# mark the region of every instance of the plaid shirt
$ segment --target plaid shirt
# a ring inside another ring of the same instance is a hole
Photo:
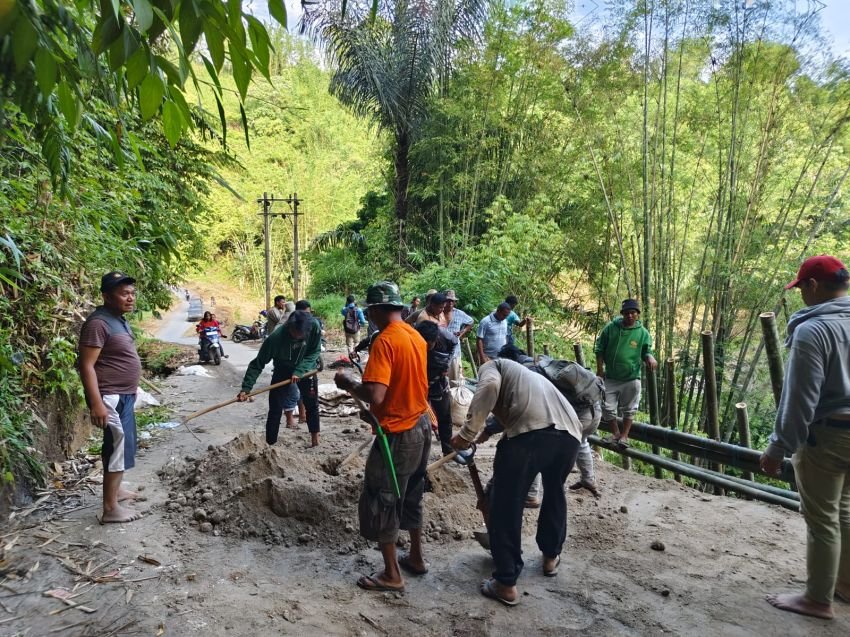
[[[474,319],[460,309],[455,308],[452,313],[452,317],[446,328],[450,333],[455,334],[459,333],[465,326],[470,326],[474,324]],[[453,360],[461,355],[461,346],[459,340],[452,354],[452,360]]]

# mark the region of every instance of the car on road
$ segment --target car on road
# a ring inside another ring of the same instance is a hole
[[[189,305],[187,317],[187,321],[192,322],[196,321],[200,321],[203,317],[203,304],[199,298],[190,298]]]

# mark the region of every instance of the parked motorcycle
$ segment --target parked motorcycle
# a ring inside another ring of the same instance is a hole
[[[264,340],[266,337],[266,326],[265,322],[256,321],[250,326],[237,324],[234,328],[231,336],[232,342],[239,343],[248,340]]]
[[[220,365],[222,356],[222,350],[220,340],[220,336],[218,328],[212,327],[208,327],[200,334],[199,341],[199,359],[201,363],[213,362],[216,365]]]

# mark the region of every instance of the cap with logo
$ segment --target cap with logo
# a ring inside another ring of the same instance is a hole
[[[785,286],[786,290],[798,286],[800,282],[809,279],[814,279],[820,281],[837,281],[836,275],[843,270],[847,270],[846,266],[837,258],[829,255],[819,255],[807,258],[801,265],[795,279]]]
[[[448,289],[443,292],[447,300],[456,301],[458,301],[455,290],[451,289]]]
[[[400,295],[398,286],[394,283],[389,281],[379,281],[370,286],[367,291],[366,298],[366,303],[368,306],[379,305],[387,305],[401,308],[405,307]]]
[[[124,284],[133,284],[137,281],[125,273],[118,271],[112,271],[102,276],[100,290],[102,292],[108,292],[110,291],[119,285]]]
[[[637,300],[633,299],[625,299],[622,303],[620,312],[633,311],[640,313],[640,308]]]

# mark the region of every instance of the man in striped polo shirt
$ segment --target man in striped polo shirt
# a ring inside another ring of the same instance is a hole
[[[135,279],[118,271],[105,274],[101,280],[102,303],[85,321],[80,333],[78,365],[92,424],[105,432],[102,450],[103,475],[103,512],[97,517],[101,524],[130,522],[141,517],[138,512],[125,506],[119,502],[136,499],[137,494],[121,488],[124,471],[135,466],[136,426],[134,414],[134,405],[141,372],[141,365],[132,333],[123,314],[134,311],[136,294]]]

